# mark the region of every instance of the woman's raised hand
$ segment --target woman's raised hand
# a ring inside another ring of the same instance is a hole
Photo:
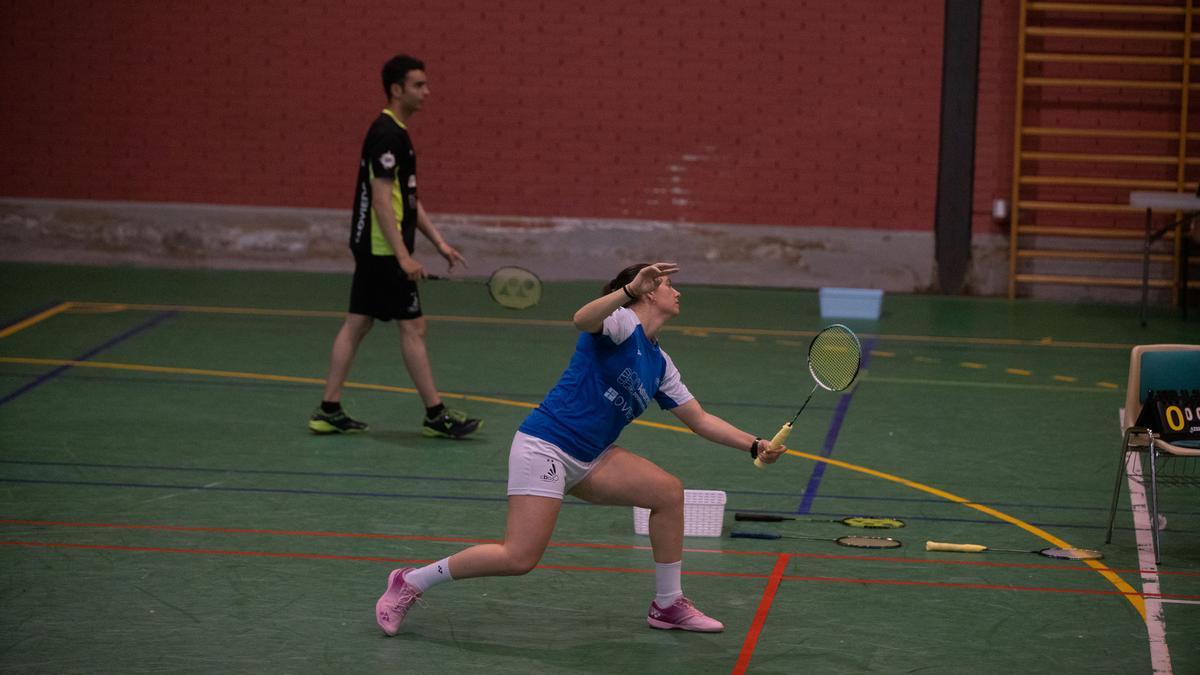
[[[655,290],[661,282],[662,278],[678,272],[680,268],[678,264],[666,262],[657,262],[640,270],[637,275],[627,286],[629,293],[635,296],[639,297]]]

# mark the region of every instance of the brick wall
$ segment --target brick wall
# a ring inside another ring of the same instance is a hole
[[[383,102],[377,71],[385,58],[403,49],[427,60],[433,97],[411,126],[420,155],[423,197],[432,211],[467,214],[647,219],[709,223],[851,227],[927,231],[932,228],[935,193],[943,2],[774,0],[750,3],[694,2],[666,5],[628,0],[601,3],[530,0],[332,4],[307,0],[111,2],[13,0],[6,6],[0,70],[7,87],[0,117],[0,196],[349,208],[361,136]],[[1008,179],[1015,0],[985,4],[981,89],[981,103],[976,198],[988,200]]]
[[[981,7],[978,94],[976,125],[976,157],[974,182],[972,232],[977,233],[997,234],[1003,230],[992,218],[992,202],[996,199],[1011,200],[1014,110],[1015,102],[1017,41],[1019,15],[1019,0],[986,0]]]

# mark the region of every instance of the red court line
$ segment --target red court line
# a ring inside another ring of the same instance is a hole
[[[844,583],[855,583],[950,588],[998,590],[1072,594],[1133,596],[1147,598],[1200,599],[1200,595],[1156,593],[1126,592],[1110,590],[1075,589],[984,584],[877,579],[857,579],[834,577],[800,576],[785,576],[784,579],[790,581],[806,581]]]
[[[0,518],[0,525],[22,525],[58,527],[122,529],[156,531],[341,538],[348,538],[459,543],[502,543],[498,539],[374,533],[362,533],[244,528],[60,521]],[[1036,563],[1010,563],[982,560],[933,560],[924,558],[788,552],[791,557],[828,560],[844,560],[876,562],[1028,569],[1079,572],[1093,572],[1090,567],[1065,563],[1054,564]],[[618,550],[649,550],[649,546],[579,542],[551,541],[549,547],[573,547]],[[781,552],[686,548],[684,552],[750,556],[778,556]],[[1126,568],[1112,568],[1113,572],[1135,574],[1153,572],[1161,575],[1200,576],[1200,571],[1145,570]]]
[[[748,667],[774,598],[777,592],[790,559],[789,554],[780,554],[777,558],[749,630],[744,640],[736,663],[732,672],[736,675],[742,675]]]
[[[160,547],[153,547],[12,540],[0,540],[0,546],[136,552],[288,558],[293,559],[337,560],[421,564],[426,564],[435,560],[328,554]],[[856,584],[905,585],[983,590],[1020,591],[1091,595],[1132,595],[1141,597],[1200,600],[1200,595],[1156,593],[1126,593],[1119,591],[1016,586],[995,584],[972,584],[830,577],[782,576],[782,580]],[[538,565],[537,569],[596,572],[653,574],[655,570],[647,569],[592,566]],[[753,579],[770,579],[772,575],[748,573],[733,573],[706,571],[684,571],[683,575]],[[775,554],[791,557],[793,554]]]
[[[334,560],[426,564],[433,560],[391,558],[371,556],[356,556],[325,554],[252,551],[240,551],[216,549],[197,549],[162,547],[150,547],[115,545],[81,544],[55,542],[21,541],[14,540],[4,541],[0,540],[0,546],[16,546],[34,548],[58,548],[92,550],[210,555],[292,558],[301,559]]]

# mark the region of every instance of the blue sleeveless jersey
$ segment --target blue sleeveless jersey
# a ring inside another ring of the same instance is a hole
[[[573,458],[587,462],[593,461],[616,440],[623,428],[643,413],[653,399],[667,411],[694,398],[681,381],[678,371],[665,351],[647,338],[635,312],[626,308],[620,308],[605,320],[602,331],[597,334],[581,333],[570,362],[559,381],[542,402],[521,424],[519,431],[553,443]]]

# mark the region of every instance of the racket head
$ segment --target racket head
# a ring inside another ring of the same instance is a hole
[[[883,537],[851,535],[837,538],[833,541],[842,546],[855,548],[884,549],[898,548],[903,545],[901,541],[890,537]]]
[[[847,326],[840,324],[832,324],[818,333],[810,343],[808,355],[809,369],[812,376],[818,385],[829,391],[843,391],[852,384],[860,369],[862,354],[862,345],[856,335]]]
[[[1048,547],[1036,552],[1040,555],[1051,558],[1077,560],[1093,560],[1102,559],[1103,555],[1100,551],[1089,549]]]
[[[841,519],[841,523],[847,526],[871,529],[896,529],[905,527],[904,521],[895,518],[871,516],[853,516]]]
[[[499,268],[492,273],[487,283],[489,294],[496,303],[504,307],[512,309],[525,309],[536,305],[541,301],[543,286],[539,277],[531,271],[517,266],[507,266]]]

